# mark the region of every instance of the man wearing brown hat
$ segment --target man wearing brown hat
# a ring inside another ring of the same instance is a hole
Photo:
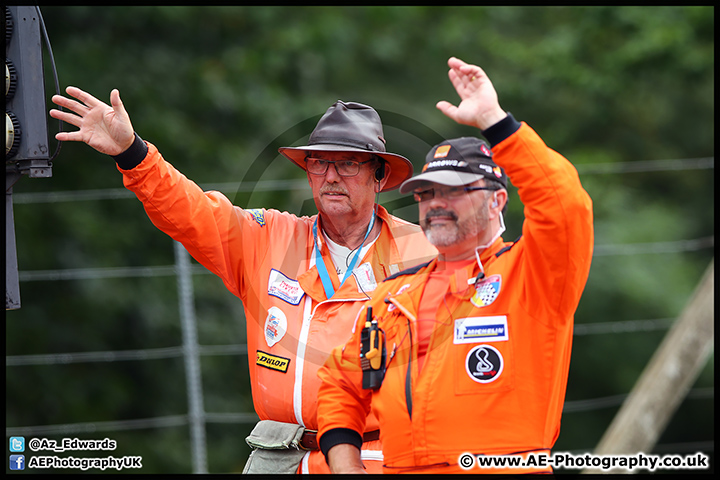
[[[321,118],[305,146],[280,148],[281,153],[306,171],[319,214],[300,218],[290,213],[264,209],[242,210],[217,191],[204,192],[164,160],[154,145],[141,139],[134,131],[116,89],[111,92],[111,107],[76,87],[69,87],[66,92],[80,102],[61,96],[54,96],[52,101],[76,114],[51,109],[50,115],[76,126],[79,130],[55,135],[61,141],[82,141],[104,154],[113,155],[126,187],[137,195],[154,225],[182,244],[196,260],[221,278],[229,290],[242,300],[246,315],[248,351],[253,402],[260,421],[246,440],[254,449],[245,467],[244,473],[326,473],[330,472],[316,442],[318,371],[333,347],[344,342],[350,336],[355,317],[378,283],[390,275],[434,257],[436,250],[425,238],[419,227],[393,216],[374,201],[378,193],[396,188],[412,174],[412,165],[406,158],[386,151],[381,121],[375,110],[363,104],[338,101]],[[369,417],[362,435],[362,458],[369,472],[381,472],[382,455],[376,418]]]
[[[558,435],[569,366],[574,314],[588,276],[593,246],[592,205],[571,162],[546,146],[534,130],[501,109],[492,83],[481,68],[451,57],[449,76],[462,101],[457,107],[443,101],[436,106],[451,119],[480,129],[489,143],[468,136],[442,142],[429,150],[423,172],[401,184],[400,193],[412,193],[418,204],[422,229],[440,253],[435,260],[388,277],[377,289],[358,317],[352,338],[335,349],[319,373],[322,379],[318,409],[320,445],[334,473],[362,472],[362,459],[358,452],[368,410],[376,414],[380,424],[385,473],[552,473],[552,468],[541,456],[548,454]],[[517,189],[526,211],[521,238],[506,243],[501,236],[505,228],[502,215],[508,199],[506,170]]]

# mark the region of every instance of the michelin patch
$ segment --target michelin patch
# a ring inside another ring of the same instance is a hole
[[[507,316],[501,316],[473,317],[455,319],[453,344],[460,344],[487,342],[508,341],[508,335]]]
[[[299,304],[305,292],[301,288],[298,281],[291,279],[279,271],[274,269],[271,269],[268,282],[268,294],[279,298],[290,304],[295,305]]]
[[[498,379],[503,370],[504,362],[501,353],[495,348],[489,345],[480,345],[473,348],[466,356],[465,365],[466,372],[473,381],[480,383],[489,383]]]
[[[264,213],[263,209],[246,209],[245,211],[249,213],[257,223],[261,226],[265,226],[266,222],[264,217]]]
[[[471,299],[472,304],[477,307],[482,307],[487,306],[494,302],[500,292],[502,281],[501,276],[496,274],[486,278],[480,281],[475,284],[476,292]]]
[[[277,307],[271,307],[268,311],[268,315],[265,322],[264,328],[265,340],[269,347],[271,347],[280,341],[287,332],[287,320],[284,312]]]

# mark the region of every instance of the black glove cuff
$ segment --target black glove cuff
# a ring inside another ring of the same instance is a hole
[[[492,147],[502,142],[518,130],[521,125],[513,116],[510,112],[507,112],[507,116],[502,120],[482,131],[483,136],[486,138]]]
[[[126,150],[118,155],[114,156],[113,157],[119,167],[124,170],[129,170],[134,168],[142,162],[147,155],[148,151],[148,148],[145,142],[141,139],[137,133],[135,133],[135,139],[131,146]]]
[[[334,446],[340,444],[350,444],[356,446],[360,451],[362,447],[363,437],[359,433],[353,430],[345,428],[335,428],[324,433],[321,437],[319,443],[320,450],[322,451],[326,458],[327,463],[327,452]]]

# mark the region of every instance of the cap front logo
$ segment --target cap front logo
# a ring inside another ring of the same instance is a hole
[[[499,167],[495,167],[493,168],[493,172],[498,178],[502,178],[502,172],[500,168]]]
[[[451,146],[449,145],[444,145],[437,148],[434,155],[434,158],[445,158],[448,154],[450,150]]]
[[[423,172],[429,169],[443,168],[447,169],[446,167],[454,168],[455,167],[463,168],[468,166],[467,162],[459,160],[437,160],[426,164],[423,168]],[[487,167],[488,169],[491,167]]]
[[[489,157],[492,157],[492,153],[491,151],[486,145],[482,144],[480,148],[483,154]]]

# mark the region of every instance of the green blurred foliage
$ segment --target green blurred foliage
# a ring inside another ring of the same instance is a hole
[[[445,118],[434,106],[438,100],[458,100],[446,74],[448,57],[455,56],[485,68],[496,87],[503,107],[535,128],[547,144],[578,165],[714,157],[714,8],[690,6],[646,7],[274,7],[47,6],[42,8],[62,89],[75,85],[108,102],[111,89],[118,88],[138,134],[158,147],[167,160],[200,185],[303,179],[305,173],[276,153],[279,146],[302,144],[325,109],[338,99],[372,104],[383,116],[389,150],[409,157],[418,170],[429,147],[441,139],[479,133]],[[8,356],[162,348],[182,345],[176,279],[163,277],[21,282],[22,309],[6,313],[6,352]],[[185,415],[188,410],[183,360],[179,358],[6,367],[6,427],[57,425]],[[136,199],[15,204],[14,210],[20,271],[173,265],[173,242],[150,223]],[[594,202],[596,245],[666,242],[714,236],[714,185],[712,169],[580,175]],[[713,256],[712,248],[693,252],[597,256],[576,317],[577,324],[677,317]],[[576,336],[567,394],[568,402],[628,394],[666,330]],[[123,188],[113,161],[82,144],[63,143],[50,179],[20,179],[14,194]],[[143,455],[143,474],[192,472],[188,425],[70,435],[85,438],[114,438],[118,443],[117,455]],[[237,345],[246,341],[242,303],[215,277],[201,273],[193,278],[200,345]],[[252,413],[246,355],[206,355],[202,357],[203,394],[207,413]],[[659,441],[664,445],[704,444],[714,439],[713,399],[687,397]],[[211,473],[240,472],[249,451],[244,439],[253,423],[207,423],[208,468]],[[618,405],[565,414],[557,451],[591,451],[617,410]],[[240,206],[276,208],[303,215],[316,212],[308,189],[245,192],[226,187],[228,197]],[[417,208],[393,191],[379,197],[397,215],[417,221]],[[522,206],[512,188],[505,239],[515,239],[521,232]],[[714,387],[712,358],[694,387]],[[48,101],[54,89],[46,55]],[[50,118],[52,133],[59,128]]]

